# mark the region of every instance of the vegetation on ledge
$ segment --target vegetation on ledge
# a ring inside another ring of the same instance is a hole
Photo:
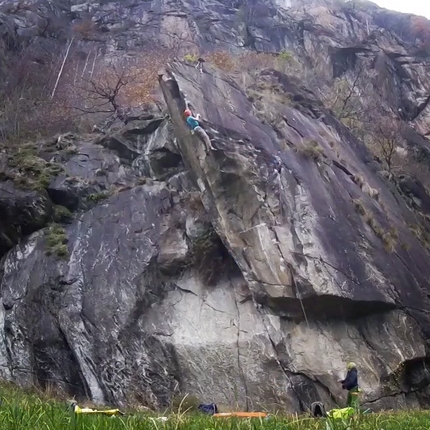
[[[235,419],[215,418],[185,411],[181,411],[167,415],[167,421],[158,420],[155,413],[146,412],[130,411],[124,416],[111,417],[107,416],[75,415],[70,409],[67,404],[66,398],[54,400],[48,393],[31,390],[22,390],[8,384],[3,384],[0,388],[2,403],[0,410],[0,428],[7,430],[107,430],[207,430],[310,430],[374,430],[378,429],[391,430],[427,430],[430,417],[430,411],[414,411],[363,415],[345,422],[334,422],[324,419],[314,419],[305,415],[285,417],[277,416],[270,416],[266,419]]]
[[[53,255],[60,259],[67,259],[69,255],[67,244],[68,240],[66,232],[64,228],[59,225],[54,223],[48,227],[45,233],[46,245],[46,255]]]

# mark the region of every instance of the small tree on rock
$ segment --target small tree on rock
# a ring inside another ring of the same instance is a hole
[[[400,120],[387,116],[375,118],[370,125],[370,138],[369,143],[370,149],[386,163],[388,171],[391,173],[396,166],[394,165],[402,139],[402,124]]]
[[[154,101],[154,91],[157,85],[158,71],[165,63],[168,57],[162,53],[153,54],[149,53],[139,58],[135,58],[132,63],[112,64],[102,63],[97,67],[95,72],[90,79],[83,80],[83,84],[80,89],[80,102],[75,105],[75,109],[81,112],[106,117],[107,123],[111,123],[117,119],[126,122],[126,111],[130,108],[150,103]]]
[[[100,73],[92,79],[85,81],[85,84],[82,89],[84,91],[82,96],[85,102],[84,107],[77,107],[75,108],[85,113],[95,113],[114,114],[118,112],[121,104],[120,99],[125,87],[135,80],[135,76],[131,74],[124,69],[113,66],[109,72]]]

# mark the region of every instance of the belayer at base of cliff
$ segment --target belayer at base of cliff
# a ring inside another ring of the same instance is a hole
[[[348,390],[347,405],[348,407],[359,408],[359,400],[358,398],[361,391],[358,384],[358,373],[355,362],[349,362],[347,365],[347,373],[345,379],[340,381],[342,388]]]

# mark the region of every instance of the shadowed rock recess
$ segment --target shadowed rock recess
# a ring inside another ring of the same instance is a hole
[[[265,108],[262,113],[237,78],[206,64],[203,75],[191,66],[175,60],[169,64],[159,82],[169,112],[153,112],[105,134],[65,135],[52,142],[46,141],[33,153],[11,164],[11,156],[0,152],[0,377],[25,385],[56,386],[79,398],[89,397],[96,402],[123,405],[137,403],[160,409],[170,405],[175,397],[190,393],[205,402],[216,402],[221,408],[302,411],[319,399],[329,408],[346,400],[338,381],[344,374],[347,360],[358,363],[364,402],[373,408],[411,408],[430,405],[430,318],[430,261],[428,251],[411,230],[419,215],[400,191],[415,196],[422,211],[427,212],[430,199],[424,187],[404,176],[398,190],[379,174],[381,168],[361,142],[298,80],[269,68],[253,73],[254,84],[276,89],[278,97],[260,96]],[[367,15],[361,10],[328,15],[325,1],[313,1],[314,8],[305,12],[319,21],[310,27],[299,6],[294,19],[286,20],[285,9],[298,2],[276,2],[249,16],[246,27],[230,28],[228,12],[237,6],[207,1],[198,3],[194,29],[198,43],[278,51],[288,48],[320,59],[319,66],[342,75],[352,53],[345,48],[361,39],[362,53],[374,59],[382,55],[363,35],[365,24],[373,30],[379,18],[387,27],[392,16],[369,3]],[[402,66],[404,79],[390,81],[399,91],[384,99],[419,129],[428,125],[428,100],[423,100],[425,68],[409,56],[394,33],[382,31],[375,37],[388,47],[383,62],[394,76]],[[153,15],[161,18],[171,6],[168,1],[143,2],[130,25],[130,11],[111,19],[129,30]],[[191,135],[181,116],[187,100],[204,119],[203,125],[217,150],[209,152],[197,136]],[[119,30],[106,43],[108,52],[155,37],[149,25],[146,32]],[[167,15],[159,29],[162,36],[168,22],[184,22],[189,5],[178,1],[180,11]],[[95,14],[104,26],[103,37],[110,38],[110,28],[102,12],[113,2],[104,2]],[[3,34],[15,31],[9,18],[24,13],[19,10],[0,16],[8,25]],[[36,28],[21,26],[17,37],[25,37],[28,31],[48,43]],[[410,142],[429,146],[411,127]],[[72,8],[76,15],[93,5],[74,2]],[[44,175],[42,184],[31,179],[35,169]],[[213,24],[207,31],[203,17],[211,17]],[[17,179],[27,181],[23,190],[17,186]],[[19,171],[24,159],[28,172]],[[327,28],[317,37],[313,31]]]

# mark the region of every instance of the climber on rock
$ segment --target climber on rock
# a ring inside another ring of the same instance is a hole
[[[200,122],[201,118],[200,114],[198,114],[194,117],[190,109],[185,109],[184,114],[185,118],[188,125],[191,129],[191,134],[196,134],[204,141],[208,148],[212,150],[216,150],[217,149],[212,146],[210,139],[207,134],[204,130],[200,125],[199,120]]]
[[[200,73],[203,73],[203,64],[205,61],[203,58],[199,57],[197,61],[197,63],[195,67],[196,69],[200,71]]]
[[[358,409],[359,405],[358,397],[360,390],[358,384],[358,372],[355,363],[349,362],[347,365],[347,373],[345,379],[341,380],[342,388],[348,390],[347,405],[348,407],[352,407]]]

